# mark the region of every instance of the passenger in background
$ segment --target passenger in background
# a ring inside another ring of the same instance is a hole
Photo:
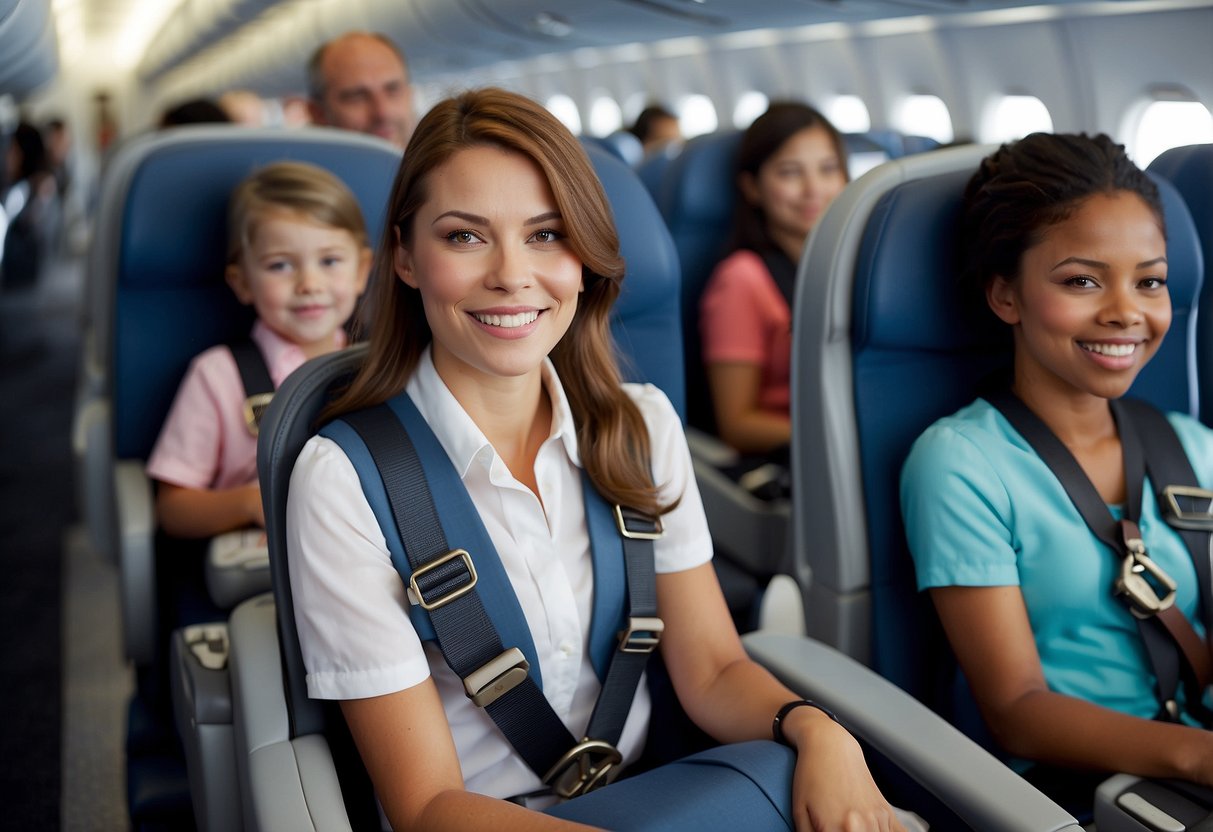
[[[791,308],[797,265],[810,234],[826,209],[848,182],[846,150],[842,136],[820,112],[801,103],[775,103],[749,127],[742,139],[735,164],[737,196],[731,254],[716,267],[701,300],[701,330],[703,351],[718,433],[724,441],[743,454],[786,465],[791,432],[790,403]]]
[[[204,98],[198,98],[183,102],[166,109],[159,122],[160,129],[192,124],[211,123],[230,123],[231,119],[227,112],[215,101]]]
[[[307,68],[311,114],[313,123],[376,135],[404,148],[414,126],[413,93],[404,56],[389,38],[379,33],[351,32],[323,44],[313,53]]]
[[[0,278],[6,291],[31,287],[37,282],[53,235],[51,209],[57,198],[57,188],[51,171],[45,142],[39,130],[29,122],[21,121],[4,146],[3,168],[0,172],[0,226],[0,266]]]
[[[1191,622],[1197,653],[1204,651],[1197,572],[1182,537],[1165,518],[1154,495],[1166,482],[1144,483],[1140,447],[1167,430],[1164,422],[1143,433],[1143,419],[1122,417],[1120,399],[1157,351],[1171,323],[1164,215],[1157,188],[1107,136],[1034,134],[1001,148],[985,159],[967,186],[960,232],[966,287],[979,314],[987,307],[1013,332],[1012,395],[995,390],[929,428],[914,444],[901,475],[901,504],[920,589],[927,589],[992,735],[1032,780],[1058,795],[1084,797],[1089,808],[1094,784],[1107,772],[1185,779],[1213,787],[1213,738],[1199,691],[1181,685],[1172,709],[1163,702],[1139,626],[1151,627],[1162,622],[1137,618],[1112,585],[1123,567],[1125,537],[1140,535],[1151,560],[1178,583],[1173,609]],[[1166,416],[1203,488],[1213,486],[1213,432],[1184,414]],[[1091,509],[1079,512],[1055,470],[1036,449],[1074,465],[1073,485],[1089,493]],[[1137,569],[1142,584],[1155,578]]]
[[[328,172],[307,164],[283,161],[257,170],[234,190],[230,205],[226,280],[242,303],[254,306],[258,318],[250,335],[275,386],[306,360],[345,346],[344,326],[365,286],[371,257],[364,222],[356,200],[345,185]],[[192,361],[147,464],[148,476],[158,483],[156,504],[159,523],[165,532],[179,538],[207,538],[226,531],[264,523],[256,469],[256,426],[247,418],[244,386],[231,347],[223,345],[206,350]]]
[[[256,93],[249,90],[231,90],[220,95],[218,103],[232,122],[252,127],[259,127],[266,126],[268,121],[266,102]]]
[[[649,105],[644,108],[629,131],[640,140],[646,156],[670,144],[683,141],[678,118],[666,108],[659,105]]]
[[[376,261],[372,328],[367,363],[326,416],[346,414],[390,400],[401,408],[415,407],[433,435],[412,429],[417,446],[433,441],[451,461],[514,589],[543,667],[538,697],[575,737],[583,737],[601,686],[586,645],[598,566],[592,566],[583,477],[609,504],[627,505],[665,527],[646,560],[656,570],[655,603],[665,627],[659,644],[679,699],[700,726],[722,742],[772,738],[772,718],[779,712],[782,738],[796,749],[793,801],[797,829],[902,830],[872,780],[856,741],[824,712],[799,698],[747,657],[733,626],[711,565],[711,543],[679,417],[663,393],[650,385],[621,384],[607,324],[625,272],[610,206],[579,141],[542,106],[510,92],[483,89],[440,102],[423,118],[404,155],[387,211],[387,231]],[[467,697],[464,681],[417,636],[407,590],[341,441],[324,434],[307,442],[292,473],[287,515],[290,577],[310,697],[338,700],[387,817],[395,829],[583,829],[505,799],[554,798],[484,710]],[[619,751],[628,763],[638,755],[649,719],[650,700],[643,686],[627,695]],[[519,718],[539,725],[539,708]]]

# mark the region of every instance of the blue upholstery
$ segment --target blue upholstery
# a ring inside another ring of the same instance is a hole
[[[842,648],[868,661],[874,669],[924,701],[946,710],[950,657],[925,599],[915,591],[912,562],[905,546],[898,501],[899,471],[912,442],[929,424],[976,398],[979,383],[990,373],[1010,365],[1010,335],[1006,327],[963,306],[955,284],[955,233],[964,185],[987,148],[960,148],[901,160],[856,184],[832,225],[815,238],[802,269],[811,267],[822,285],[798,298],[793,329],[795,338],[793,408],[799,408],[794,426],[794,481],[825,481],[828,486],[803,496],[799,484],[794,490],[797,520],[795,554],[802,572],[812,569],[814,588],[838,620],[817,622],[809,634],[853,636]],[[1130,392],[1168,409],[1194,412],[1194,305],[1202,277],[1192,220],[1174,188],[1160,182],[1168,224],[1169,284],[1174,310],[1171,334]],[[843,619],[870,614],[870,639],[863,639],[864,623]]]
[[[655,200],[659,199],[661,189],[665,174],[674,159],[681,153],[682,145],[678,143],[669,143],[648,154],[636,167],[637,173],[642,183]]]
[[[603,137],[581,135],[582,144],[593,144],[607,151],[631,167],[635,168],[641,163],[645,155],[643,145],[638,137],[626,130],[620,130]]]
[[[651,382],[665,392],[680,415],[686,418],[686,400],[682,350],[683,336],[678,304],[680,280],[678,255],[654,202],[632,169],[612,154],[599,148],[587,146],[587,152],[611,204],[626,268],[621,294],[612,312],[612,332],[620,351],[619,358],[626,380]]]
[[[112,395],[115,418],[115,453],[118,458],[140,458],[148,456],[189,360],[208,346],[247,334],[252,322],[252,310],[239,304],[224,280],[227,200],[234,186],[254,169],[275,160],[291,159],[310,162],[329,169],[350,186],[362,204],[372,244],[378,241],[386,199],[399,159],[381,144],[347,132],[325,130],[290,132],[203,127],[174,129],[150,146],[129,184],[124,203],[113,299]]]
[[[699,302],[713,269],[725,253],[731,235],[735,198],[734,159],[742,134],[738,132],[724,132],[698,137],[689,141],[667,170],[658,197],[658,204],[669,228],[682,267],[681,310],[687,378],[687,413],[689,423],[713,433],[712,406],[702,359],[702,346],[699,328]]]
[[[678,310],[678,262],[670,237],[651,198],[628,166],[604,150],[588,146],[587,153],[603,185],[614,213],[627,269],[621,294],[613,311],[612,328],[627,380],[650,382],[663,389],[680,414],[684,413],[684,402]],[[287,570],[285,519],[287,487],[295,459],[312,432],[315,419],[326,400],[329,384],[354,372],[364,359],[364,345],[309,362],[286,381],[267,412],[259,445],[258,467],[267,516],[267,532],[276,601],[276,622],[281,635],[283,667],[292,738],[324,732],[327,723],[325,706],[307,696]]]
[[[1149,166],[1149,171],[1170,181],[1182,196],[1191,214],[1199,238],[1205,273],[1213,267],[1213,144],[1203,144],[1170,149],[1159,156]],[[1207,424],[1213,425],[1213,290],[1209,286],[1213,281],[1206,279],[1198,307],[1199,311],[1197,332],[1198,378],[1200,397],[1200,417]]]

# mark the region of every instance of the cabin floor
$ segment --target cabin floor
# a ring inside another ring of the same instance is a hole
[[[0,827],[9,829],[122,830],[129,828],[125,806],[123,741],[126,703],[133,685],[122,657],[116,571],[87,545],[78,519],[70,438],[82,330],[83,262],[80,257],[49,262],[42,275],[29,285],[0,284],[0,493],[0,629],[6,635],[0,653],[0,715],[0,793],[4,808]]]

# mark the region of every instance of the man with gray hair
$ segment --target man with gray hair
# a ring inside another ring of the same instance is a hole
[[[323,44],[313,53],[308,65],[309,109],[312,119],[316,123],[380,136],[403,148],[407,143],[414,125],[412,89],[404,56],[390,39],[379,33],[349,32]]]

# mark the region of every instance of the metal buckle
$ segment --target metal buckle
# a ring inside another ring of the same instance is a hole
[[[587,738],[565,753],[544,777],[543,782],[549,786],[556,795],[566,799],[577,797],[613,782],[621,770],[622,755],[615,747],[606,742]]]
[[[629,617],[627,630],[620,633],[620,651],[627,653],[652,653],[659,643],[664,629],[663,619],[655,617]]]
[[[614,507],[614,514],[618,529],[623,537],[631,539],[654,540],[662,538],[664,534],[663,526],[660,520],[637,514],[635,519],[639,521],[647,521],[653,523],[654,531],[638,530],[633,530],[628,527],[627,520],[624,515],[622,506],[617,503]]]
[[[1167,485],[1160,493],[1164,517],[1170,526],[1186,530],[1207,531],[1213,530],[1213,491],[1193,486]],[[1196,510],[1184,506],[1191,506],[1194,501],[1200,501]]]
[[[530,666],[520,649],[514,647],[506,650],[464,678],[465,693],[477,707],[484,708],[518,685],[526,678]]]
[[[243,403],[243,413],[246,426],[252,436],[259,437],[259,429],[261,420],[274,395],[272,392],[252,395],[246,398]]]
[[[1176,595],[1176,582],[1147,555],[1143,541],[1135,537],[1126,541],[1130,553],[1122,561],[1120,574],[1114,585],[1115,593],[1128,599],[1130,612],[1139,619],[1147,619],[1172,606]],[[1162,599],[1143,573],[1146,573],[1165,589],[1166,594]]]
[[[409,580],[409,585],[422,608],[429,611],[439,608],[453,601],[472,590],[476,585],[478,578],[469,553],[462,549],[456,549],[415,569]],[[466,583],[443,594],[434,600],[428,600],[418,584],[418,579],[456,559],[462,559],[469,577]]]

